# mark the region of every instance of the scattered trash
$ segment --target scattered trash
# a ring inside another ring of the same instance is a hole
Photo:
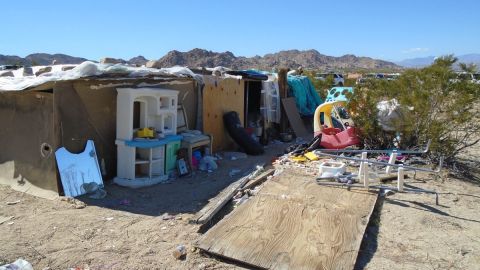
[[[165,213],[161,216],[162,220],[170,220],[175,219],[175,216],[173,215],[168,214],[170,213]]]
[[[238,191],[240,192],[237,192],[237,195],[236,193],[232,199],[234,200],[237,200],[241,198],[243,195],[242,191]]]
[[[248,176],[249,179],[253,179],[254,178],[264,171],[264,169],[263,165],[256,165],[256,170]]]
[[[241,172],[241,170],[239,169],[231,169],[229,173],[229,176],[232,177]]]
[[[105,218],[106,221],[110,221],[114,219],[114,217],[109,217]]]
[[[244,195],[237,199],[234,199],[233,201],[235,204],[235,206],[241,205],[242,204],[248,200],[249,198],[249,196],[246,192]]]
[[[198,168],[199,170],[204,171],[211,172],[217,169],[218,167],[218,166],[215,161],[215,158],[211,156],[205,156],[200,160]]]
[[[224,158],[227,159],[232,160],[243,159],[248,157],[246,153],[240,152],[224,152],[223,155]]]
[[[165,226],[161,227],[161,230],[166,230],[167,228],[168,227]]]
[[[187,251],[184,245],[178,245],[174,251],[173,250],[173,255],[177,260],[181,260],[185,259],[187,252]]]
[[[27,261],[21,258],[19,258],[14,262],[10,264],[6,264],[2,266],[0,266],[0,270],[33,270],[33,268],[31,264]]]
[[[21,202],[21,200],[15,200],[17,201],[6,202],[7,205],[13,205],[17,204]]]
[[[61,201],[65,201],[71,204],[73,208],[78,209],[82,209],[86,207],[87,205],[83,202],[79,200],[72,197],[61,197],[60,199]]]
[[[16,222],[7,222],[9,223],[5,223],[8,225],[12,225]]]

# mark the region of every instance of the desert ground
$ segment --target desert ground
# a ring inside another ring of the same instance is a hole
[[[120,187],[110,183],[106,184],[107,197],[99,200],[91,199],[86,196],[73,200],[58,199],[47,200],[14,191],[7,187],[0,187],[0,216],[14,216],[11,220],[0,224],[0,265],[23,258],[31,263],[35,269],[242,269],[246,266],[204,254],[194,247],[194,243],[201,235],[198,225],[190,224],[189,219],[224,188],[257,165],[269,165],[274,158],[283,153],[286,144],[268,147],[266,155],[236,160],[220,160],[218,170],[211,173],[197,172],[191,177],[177,179],[169,183],[136,190]],[[355,269],[480,269],[480,215],[478,209],[480,202],[480,165],[478,159],[480,148],[476,147],[463,156],[470,169],[468,176],[445,171],[442,177],[435,180],[431,175],[418,174],[416,179],[408,179],[408,185],[428,189],[434,189],[440,193],[440,205],[436,205],[434,196],[427,194],[398,193],[385,197],[379,197],[374,213],[367,228]],[[180,245],[184,245],[188,254],[182,259],[177,259],[171,254]],[[240,169],[241,173],[234,176],[228,175],[232,169]],[[226,209],[235,210],[230,204]]]

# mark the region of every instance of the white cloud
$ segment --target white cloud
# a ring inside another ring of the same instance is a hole
[[[410,48],[402,51],[402,53],[406,54],[417,53],[423,52],[427,52],[431,49],[427,48],[424,48],[418,47],[416,48]]]

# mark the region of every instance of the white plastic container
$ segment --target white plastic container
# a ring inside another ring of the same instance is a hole
[[[346,164],[342,162],[332,161],[325,161],[327,162],[322,162],[319,166],[319,171],[320,177],[324,178],[333,177],[337,175],[341,175],[345,173],[346,171]]]

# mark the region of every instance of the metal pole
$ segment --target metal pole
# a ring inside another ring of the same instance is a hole
[[[398,168],[402,167],[406,170],[420,171],[438,174],[441,170],[442,165],[443,167],[443,156],[440,160],[440,162],[437,170],[433,170],[429,169],[419,168],[411,166],[406,166],[395,164],[389,164],[384,162],[374,161],[370,161],[372,160],[358,158],[341,156],[330,154],[324,153],[320,151],[316,150],[313,152],[318,156],[324,156],[336,158],[341,159],[350,160],[360,162],[364,162],[372,164],[387,166],[390,166]]]
[[[399,191],[403,191],[404,189],[404,170],[403,168],[399,168],[398,171],[397,188]]]
[[[395,153],[391,153],[390,156],[388,163],[388,164],[395,164],[395,162],[397,157],[397,153],[393,152]],[[392,169],[393,168],[389,165],[386,168],[386,173],[389,174],[391,173]]]
[[[398,188],[394,187],[378,185],[371,185],[370,184],[369,189],[374,189],[381,190],[388,189],[393,190],[399,192],[406,192],[421,193],[434,194],[436,198],[436,205],[439,205],[439,196],[437,192],[429,190],[421,189],[407,188],[403,188],[403,191],[398,190]],[[321,182],[317,181],[317,184],[326,186],[339,187],[346,187],[349,189],[353,187],[354,188],[358,188],[362,189],[366,188],[363,185],[359,184],[334,183],[330,182]]]
[[[334,153],[364,153],[362,152],[381,154],[389,153],[406,154],[424,154],[428,152],[431,142],[431,140],[428,140],[426,147],[423,150],[419,151],[407,150],[398,150],[394,149],[388,150],[363,150],[343,149],[318,149],[317,151],[323,152]]]

